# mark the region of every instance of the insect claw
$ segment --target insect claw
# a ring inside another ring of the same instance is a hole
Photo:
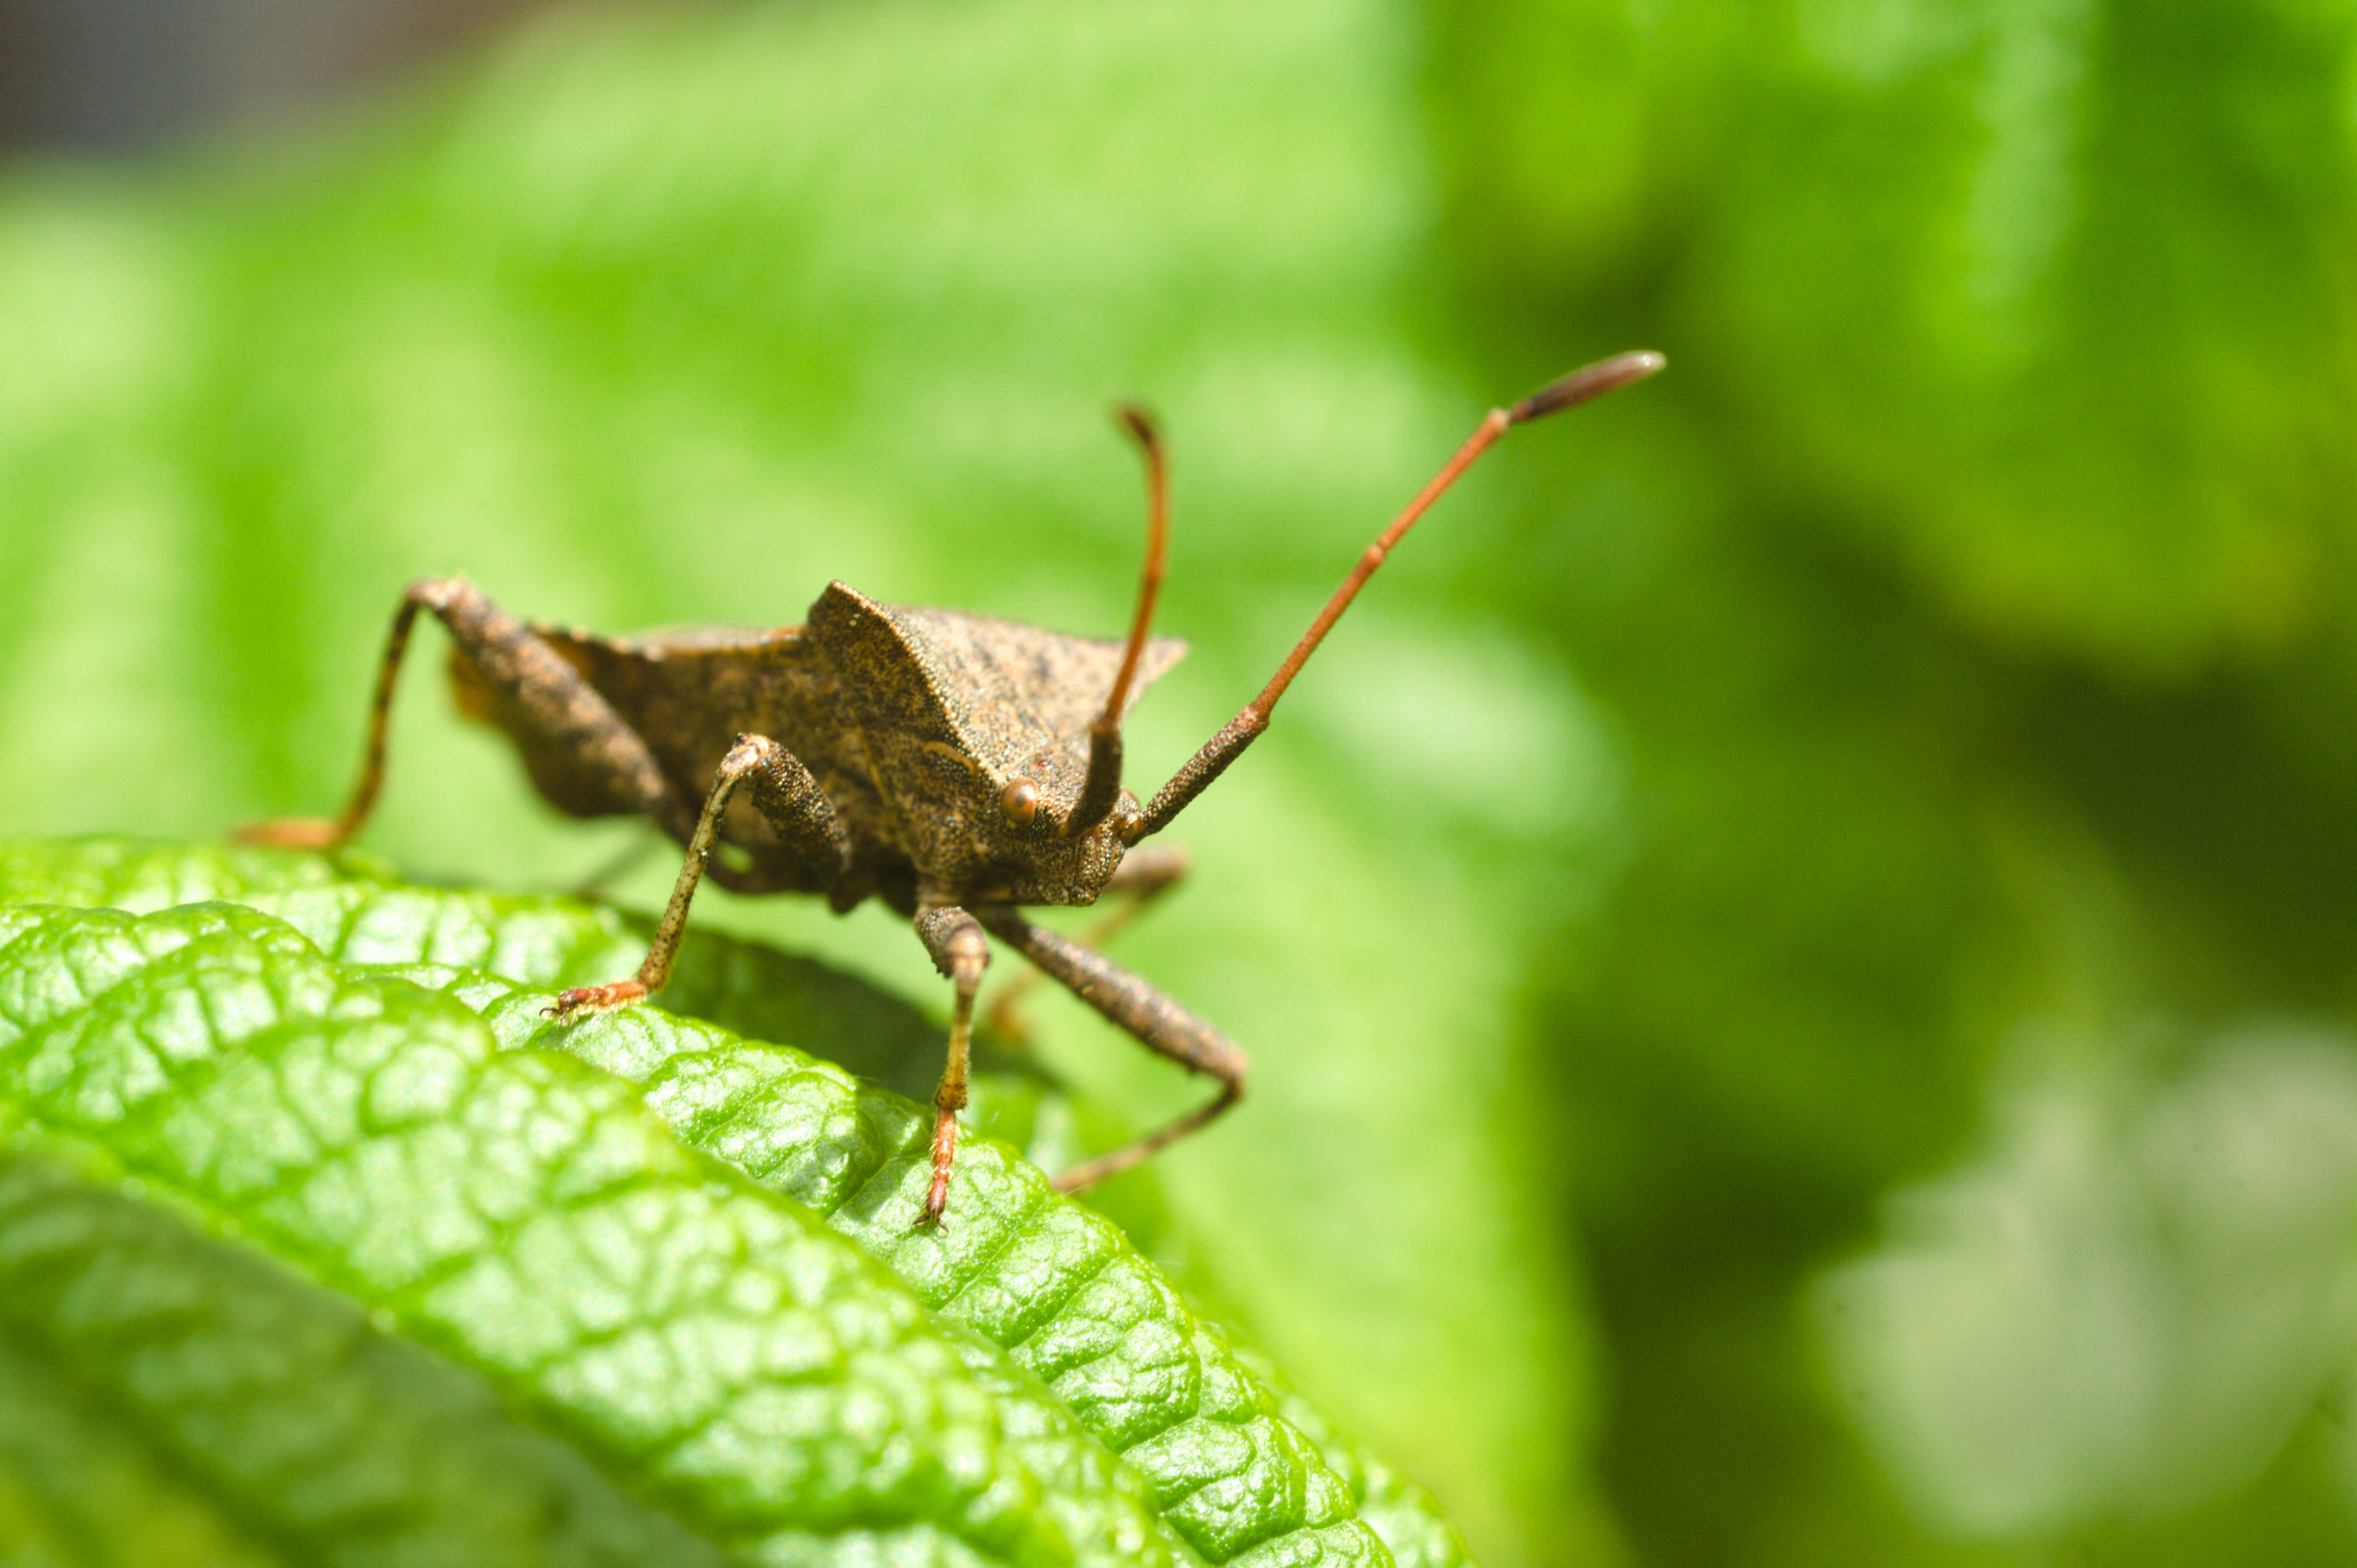
[[[944,1109],[938,1112],[931,1150],[932,1176],[926,1200],[918,1220],[920,1226],[937,1229],[941,1226],[947,1197],[950,1176],[956,1145],[957,1123],[955,1112]]]
[[[642,1000],[648,993],[646,986],[634,979],[605,985],[568,989],[560,993],[552,1004],[543,1010],[543,1015],[562,1020],[586,1014],[609,1011]]]

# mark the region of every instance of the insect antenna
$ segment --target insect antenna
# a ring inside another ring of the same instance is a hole
[[[1121,722],[1147,639],[1164,576],[1168,541],[1168,506],[1167,461],[1157,430],[1144,410],[1133,404],[1122,404],[1115,410],[1118,422],[1140,447],[1146,461],[1148,492],[1147,542],[1137,601],[1122,660],[1101,714],[1091,724],[1089,763],[1081,791],[1060,831],[1067,837],[1088,832],[1112,812],[1120,790],[1123,754]]]
[[[1661,354],[1648,350],[1625,353],[1585,367],[1550,383],[1507,409],[1493,409],[1451,458],[1366,550],[1260,693],[1178,769],[1151,800],[1125,839],[1132,843],[1164,828],[1266,728],[1275,706],[1305,663],[1397,543],[1432,504],[1508,429],[1606,394],[1657,373],[1667,362]]]

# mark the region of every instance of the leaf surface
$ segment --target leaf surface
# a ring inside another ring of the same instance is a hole
[[[835,1561],[876,1552],[905,1560],[1055,1563],[1074,1559],[1032,1472],[954,1347],[889,1277],[803,1211],[682,1148],[627,1088],[559,1053],[502,1052],[482,1023],[447,997],[328,963],[291,928],[253,909],[195,904],[148,916],[18,908],[0,913],[0,1098],[49,1139],[92,1151],[220,1231],[231,1231],[479,1378],[649,1508],[746,1561]]]
[[[554,986],[610,976],[636,961],[636,938],[613,912],[569,899],[405,887],[365,875],[377,867],[277,852],[102,839],[0,846],[0,903],[47,900],[167,910],[153,916],[18,910],[9,971],[89,972],[43,1004],[69,1019],[125,1004],[151,986],[221,988],[217,969],[308,985],[309,1015],[353,1014],[382,1033],[383,1013],[468,1039],[471,1067],[494,1077],[560,1062],[619,1094],[629,1082],[674,1138],[673,1159],[721,1161],[827,1235],[891,1266],[938,1371],[989,1406],[1018,1492],[1092,1561],[1383,1562],[1388,1541],[1416,1568],[1464,1560],[1437,1509],[1250,1369],[1106,1219],[1054,1194],[1039,1172],[996,1141],[968,1140],[942,1230],[912,1225],[923,1191],[930,1112],[802,1052],[648,1007],[559,1026],[543,1015]],[[515,1264],[429,1263],[436,1286],[419,1295],[414,1221],[371,1240],[346,1181],[329,1205],[364,1236],[336,1238],[276,1219],[271,1248],[304,1241],[307,1272],[337,1291],[435,1313],[402,1329],[490,1379],[540,1376],[538,1353],[558,1310]],[[802,1029],[920,1033],[930,1058],[939,1036],[919,1015],[844,976],[742,944],[707,939],[690,997]],[[264,1094],[260,1111],[231,1095],[236,1149],[297,1144],[288,1106]],[[436,1230],[462,1231],[475,1204],[429,1186],[418,1192]],[[49,1137],[78,1131],[120,1162],[130,1157],[44,1101],[31,1109]],[[490,1172],[514,1162],[485,1142],[483,1148],[440,1150],[447,1167]],[[559,1405],[606,1378],[600,1370],[533,1395]],[[548,1182],[559,1165],[512,1171],[509,1187]],[[399,1055],[361,1076],[429,1072]],[[228,950],[228,958],[184,959],[178,941],[193,920],[186,945]],[[209,1100],[181,1120],[200,1128],[222,1118]],[[288,1032],[274,1025],[239,1035],[237,1048]],[[247,907],[176,907],[180,899],[228,897]],[[277,1193],[293,1179],[274,1169],[249,1178]],[[371,1201],[401,1203],[398,1186],[371,1184]],[[499,1130],[510,1136],[542,1118],[516,1113]],[[673,1364],[702,1350],[666,1340]],[[780,970],[800,983],[756,993]],[[365,1273],[338,1251],[360,1244]],[[105,1085],[136,1075],[119,1065]]]

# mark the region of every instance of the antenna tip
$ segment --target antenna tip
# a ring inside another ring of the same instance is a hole
[[[1508,411],[1508,424],[1525,423],[1596,398],[1654,375],[1667,365],[1665,356],[1652,350],[1637,350],[1618,355],[1579,369],[1531,394]]]
[[[1116,404],[1114,412],[1117,422],[1125,432],[1143,447],[1152,451],[1158,444],[1158,432],[1153,417],[1138,403],[1125,402]]]

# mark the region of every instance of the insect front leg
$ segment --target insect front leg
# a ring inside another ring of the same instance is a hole
[[[851,848],[846,832],[814,777],[792,754],[765,736],[740,736],[722,760],[689,841],[683,864],[644,961],[632,980],[564,991],[548,1012],[558,1016],[612,1008],[640,1000],[664,985],[683,934],[690,904],[705,869],[724,811],[737,787],[750,783],[753,801],[799,863],[819,869],[829,884],[839,882],[850,868]]]
[[[1082,929],[1074,940],[1086,948],[1100,949],[1145,912],[1152,903],[1184,879],[1191,864],[1188,853],[1178,844],[1130,848],[1103,891],[1116,900],[1106,913]],[[1018,1004],[1044,976],[1039,969],[1028,968],[1018,971],[996,990],[984,1019],[989,1029],[1016,1042],[1028,1042],[1028,1027]]]
[[[920,1223],[937,1226],[946,1202],[950,1173],[954,1159],[957,1117],[968,1102],[972,1016],[974,998],[990,961],[988,942],[975,917],[961,908],[946,907],[920,910],[914,925],[940,972],[953,983],[955,995],[945,1069],[935,1096],[937,1117],[931,1149],[932,1177]]]
[[[502,710],[511,734],[528,753],[562,759],[580,792],[608,810],[650,814],[673,832],[684,832],[689,807],[664,779],[648,746],[573,666],[520,620],[504,611],[463,577],[423,579],[409,585],[395,613],[381,660],[361,773],[345,808],[335,820],[285,819],[246,826],[237,835],[244,842],[308,848],[333,848],[353,838],[376,803],[382,781],[392,701],[410,636],[420,611],[432,611]]]
[[[1249,1065],[1245,1054],[1206,1021],[1186,1010],[1140,977],[1070,938],[1032,924],[1010,905],[978,906],[973,915],[992,933],[1024,953],[1032,962],[1156,1053],[1219,1080],[1222,1090],[1212,1101],[1164,1127],[1056,1176],[1053,1184],[1060,1191],[1079,1191],[1133,1167],[1168,1144],[1210,1122],[1243,1098]]]

